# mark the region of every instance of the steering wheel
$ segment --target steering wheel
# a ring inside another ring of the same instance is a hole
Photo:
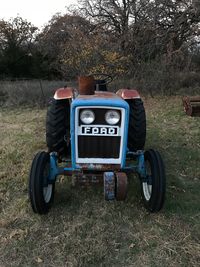
[[[93,76],[95,80],[102,80],[106,82],[102,83],[101,84],[101,85],[105,85],[111,83],[113,81],[113,77],[110,75],[103,73],[92,73],[91,76]]]

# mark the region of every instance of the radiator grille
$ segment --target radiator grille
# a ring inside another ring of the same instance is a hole
[[[119,158],[120,146],[120,141],[121,137],[117,136],[118,137],[100,136],[78,136],[78,157],[81,158]]]

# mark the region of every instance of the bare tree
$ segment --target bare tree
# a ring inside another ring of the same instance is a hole
[[[104,28],[105,31],[109,31],[110,33],[114,33],[119,40],[121,50],[124,52],[126,48],[127,41],[129,37],[129,26],[133,18],[131,10],[133,10],[135,6],[136,0],[124,0],[120,1],[116,0],[94,0],[96,1],[88,0],[81,0],[80,3],[81,5],[80,10],[81,14],[89,19],[92,19],[93,22]]]

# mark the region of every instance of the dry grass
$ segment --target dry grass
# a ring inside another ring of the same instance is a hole
[[[17,107],[35,107],[44,108],[52,97],[56,89],[66,86],[78,88],[78,81],[55,81],[41,80],[29,80],[7,81],[0,81],[0,107]],[[108,84],[109,91],[116,91],[120,88],[140,88],[140,92],[146,95],[156,96],[159,95],[192,95],[199,94],[200,88],[197,84],[190,88],[186,87],[179,87],[173,90],[172,89],[160,90],[156,89],[155,85],[158,81],[152,76],[152,84],[148,79],[148,83],[144,84],[142,81],[138,82],[134,79],[124,78],[126,79],[114,79],[112,83]],[[150,82],[151,88],[149,85]]]
[[[48,102],[49,100],[53,95],[56,89],[61,87],[68,86],[76,85],[76,82],[57,81],[37,80],[19,80],[17,81],[0,81],[0,105],[3,107],[11,107],[30,106],[44,107]]]
[[[200,188],[200,118],[190,118],[183,113],[180,98],[168,98],[152,99],[148,98],[145,103],[148,117],[148,133],[147,148],[152,147],[160,150],[164,158],[167,172],[167,195],[166,204],[162,212],[153,215],[146,212],[141,203],[138,179],[134,176],[130,176],[130,182],[128,198],[125,203],[115,202],[106,203],[103,199],[102,188],[84,190],[72,188],[69,179],[60,179],[56,185],[55,205],[47,216],[38,216],[32,212],[27,196],[27,182],[31,161],[36,151],[45,149],[45,110],[33,109],[16,109],[12,110],[2,109],[0,115],[0,133],[1,137],[0,156],[1,161],[0,170],[0,266],[115,266],[143,266],[199,266],[200,258],[200,200],[199,196]]]

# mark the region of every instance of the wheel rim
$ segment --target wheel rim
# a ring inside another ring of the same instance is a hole
[[[151,197],[152,193],[152,183],[149,181],[151,181],[151,177],[152,173],[151,174],[151,169],[149,161],[147,161],[145,162],[146,168],[147,181],[143,182],[142,185],[144,197],[145,197],[146,201],[149,201]]]
[[[145,182],[142,184],[144,196],[147,201],[149,201],[151,197],[152,193],[152,185],[151,185],[146,182]]]
[[[43,192],[43,196],[45,203],[49,203],[51,199],[53,187],[52,184],[48,184],[48,180],[49,174],[50,165],[51,164],[47,163],[44,169],[43,178],[44,176],[43,180],[44,178]]]
[[[45,203],[48,203],[50,201],[52,194],[52,184],[48,184],[48,186],[44,187],[43,188],[43,195]]]

